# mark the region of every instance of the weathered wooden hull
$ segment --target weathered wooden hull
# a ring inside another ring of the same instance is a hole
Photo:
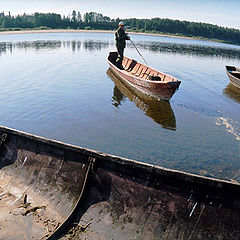
[[[198,188],[201,184],[193,179],[178,176],[176,179],[177,172],[169,172],[165,175],[160,169],[143,168],[136,163],[130,163],[120,167],[117,163],[111,171],[100,167],[95,171],[91,186],[84,206],[86,210],[80,214],[80,223],[90,224],[87,230],[76,232],[76,236],[80,236],[80,238],[91,240],[98,239],[117,239],[122,240],[129,239],[172,240],[181,239],[185,240],[192,239],[196,240],[209,239],[213,240],[218,239],[239,239],[240,235],[239,225],[240,221],[239,216],[239,200],[231,202],[232,195],[226,196],[224,201],[215,191],[210,190],[215,187],[207,183],[208,187]],[[114,168],[118,166],[119,169]]]
[[[117,67],[114,61],[116,61],[116,53],[114,52],[110,52],[108,59],[109,64],[111,69],[116,76],[127,82],[130,87],[135,88],[139,91],[141,91],[147,95],[157,98],[169,101],[173,95],[179,87],[181,81],[178,80],[169,75],[162,73],[151,68],[147,67],[142,64],[138,63],[134,60],[129,59],[125,57],[124,58],[126,65],[123,66],[127,69],[129,69],[130,66],[130,70],[121,70],[121,69]],[[146,68],[145,72],[145,76],[143,73],[138,76],[137,74],[133,74],[134,68],[137,64],[141,65]],[[161,76],[162,80],[160,81],[152,80],[147,80],[146,77],[150,75],[151,73],[155,76]],[[131,63],[128,63],[131,61],[135,63],[135,65],[131,67]],[[144,76],[145,77],[140,77],[140,76]]]
[[[240,184],[208,178],[138,162],[131,160],[35,136],[0,126],[0,138],[6,133],[6,141],[0,141],[1,180],[0,185],[0,239],[106,239],[202,239],[239,239],[240,235],[240,194]]]
[[[233,66],[226,66],[226,68],[227,74],[231,83],[236,87],[240,89],[240,69]]]

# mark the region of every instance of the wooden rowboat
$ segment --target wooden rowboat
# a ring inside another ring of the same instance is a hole
[[[240,236],[240,184],[221,180],[208,178],[156,166],[102,153],[92,150],[71,145],[29,134],[0,126],[0,239],[8,240],[39,239],[86,239],[90,240],[101,239],[109,240],[114,239],[122,240],[127,239],[147,239],[151,240],[164,239],[222,239],[237,240]]]
[[[236,87],[240,89],[240,68],[237,68],[233,66],[226,66],[226,68],[227,74],[231,83]]]
[[[136,88],[146,94],[152,96],[156,98],[165,100],[169,101],[178,88],[181,82],[175,78],[171,76],[156,70],[140,63],[132,59],[125,57],[123,61],[122,66],[118,67],[116,61],[118,56],[117,52],[110,52],[108,57],[108,61],[110,66],[110,68],[115,75],[128,83],[131,87]]]

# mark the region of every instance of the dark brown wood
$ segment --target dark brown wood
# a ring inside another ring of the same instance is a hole
[[[7,133],[7,139],[2,145],[0,160],[0,173],[1,177],[0,186],[0,238],[10,240],[21,239],[45,239],[52,234],[59,224],[64,221],[75,208],[76,203],[83,191],[81,203],[72,224],[72,229],[62,235],[60,239],[103,239],[107,240],[114,239],[122,240],[127,239],[181,239],[185,240],[220,239],[236,240],[240,239],[240,184],[204,177],[179,171],[167,169],[157,166],[103,153],[40,137],[4,127],[0,127],[0,136]],[[90,159],[95,158],[95,164],[89,169]],[[89,173],[89,180],[85,183],[87,170]],[[27,194],[27,201],[23,200]]]

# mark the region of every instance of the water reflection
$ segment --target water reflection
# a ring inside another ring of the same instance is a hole
[[[84,49],[88,50],[89,51],[101,50],[103,48],[108,48],[110,44],[109,42],[105,41],[97,41],[87,40],[89,41],[84,41]]]
[[[110,44],[108,41],[91,41],[93,40],[78,41],[74,40],[70,41],[61,41],[53,40],[49,41],[40,40],[36,41],[25,41],[13,43],[14,42],[0,42],[0,55],[8,53],[12,54],[13,50],[18,50],[22,49],[26,50],[30,49],[35,50],[39,50],[50,49],[50,50],[54,49],[67,48],[71,48],[73,52],[80,51],[83,47],[83,50],[94,51],[98,51],[102,49],[108,48]]]
[[[136,41],[136,45],[141,49],[145,49],[151,52],[156,52],[160,53],[186,55],[209,56],[219,57],[231,59],[240,59],[240,48],[229,48],[221,46],[208,46],[202,45],[184,44],[165,42],[157,41],[151,42],[153,41]],[[35,50],[46,49],[57,49],[62,47],[67,48],[71,48],[73,52],[79,51],[82,49],[90,51],[99,51],[103,49],[109,48],[111,45],[115,45],[114,41],[92,40],[77,41],[75,40],[70,41],[46,40],[39,40],[35,41],[31,41],[9,42],[0,42],[0,55],[8,52],[12,54],[13,49],[31,49]],[[127,47],[134,48],[130,43]]]
[[[178,54],[183,55],[189,55],[206,56],[210,56],[227,58],[240,59],[240,48],[229,48],[218,46],[192,45],[194,44],[180,44],[165,42],[138,42],[136,45],[140,48],[148,50],[151,52],[170,53]],[[134,46],[129,46],[132,47]]]
[[[115,85],[113,90],[112,103],[115,107],[119,108],[126,98],[127,98],[131,101],[141,110],[149,117],[153,119],[155,122],[159,124],[164,128],[172,130],[176,130],[176,121],[174,113],[169,102],[164,101],[160,100],[156,100],[146,96],[142,96],[137,95],[134,93],[127,87],[112,73],[110,69],[108,69],[107,74],[112,80],[113,81]]]
[[[81,41],[72,41],[71,44],[69,44],[71,47],[73,52],[79,51],[81,48]]]
[[[240,103],[240,89],[239,89],[231,84],[230,82],[226,88],[225,88],[223,92],[225,95],[239,103]]]

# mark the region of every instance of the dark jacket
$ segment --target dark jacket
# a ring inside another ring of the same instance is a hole
[[[125,32],[120,26],[116,31],[115,33],[116,45],[121,48],[125,48],[126,44],[126,40],[129,40],[129,38],[127,34]]]

